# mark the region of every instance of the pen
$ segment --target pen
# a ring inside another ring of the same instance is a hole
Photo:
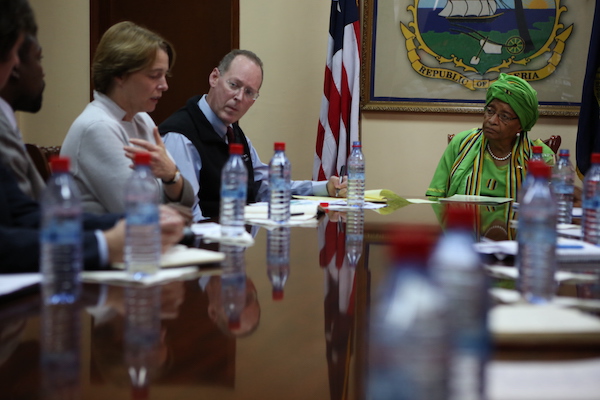
[[[340,170],[339,181],[340,186],[343,182],[343,177],[345,173],[346,166],[344,165],[343,165]],[[338,187],[336,190],[336,197],[338,197],[340,189]]]
[[[556,246],[558,247],[556,248],[561,249],[582,249],[585,247],[582,245],[568,245],[564,244],[562,245],[560,244]]]

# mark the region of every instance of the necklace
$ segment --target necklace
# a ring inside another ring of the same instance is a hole
[[[512,154],[512,151],[509,152],[506,156],[502,157],[498,157],[495,155],[492,152],[488,141],[486,148],[487,146],[487,149],[492,158],[498,161],[504,161],[508,159]]]

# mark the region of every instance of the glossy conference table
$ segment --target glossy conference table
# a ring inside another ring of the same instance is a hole
[[[80,380],[71,385],[84,399],[277,399],[365,399],[364,369],[367,352],[365,329],[369,307],[375,296],[377,286],[384,277],[388,263],[386,244],[389,227],[398,223],[425,225],[439,229],[438,217],[430,205],[419,204],[401,208],[387,215],[382,215],[370,210],[365,211],[365,245],[359,266],[350,269],[344,255],[343,223],[337,222],[337,216],[324,215],[314,227],[291,227],[290,272],[282,299],[273,299],[272,285],[267,275],[267,230],[260,228],[255,238],[255,245],[245,250],[246,304],[239,326],[229,326],[224,319],[221,290],[222,276],[217,273],[220,265],[203,265],[199,277],[162,285],[160,321],[150,357],[145,359],[152,377],[150,385],[133,390],[128,368],[136,358],[125,335],[127,321],[125,299],[135,296],[151,299],[151,292],[119,286],[84,285],[85,308],[80,311],[81,331]],[[42,382],[49,375],[40,368],[41,328],[39,293],[34,292],[4,299],[0,304],[0,399],[23,399],[52,398],[50,391],[59,392],[60,388],[42,389]],[[566,354],[555,349],[495,346],[493,359],[527,360],[564,358]],[[510,233],[506,225],[510,210],[499,207],[483,219],[477,235],[500,236]],[[600,355],[598,346],[570,349],[568,357],[577,358]],[[55,398],[67,398],[65,393]],[[490,400],[502,398],[491,395]]]

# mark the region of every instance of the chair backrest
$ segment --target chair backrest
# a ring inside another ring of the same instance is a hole
[[[49,162],[50,158],[59,155],[61,146],[40,146],[30,143],[25,144],[26,149],[36,168],[45,182],[51,176],[51,170]]]
[[[562,140],[560,135],[552,135],[551,137],[542,141],[551,149],[552,149],[555,154],[557,154],[561,144]]]
[[[545,144],[556,154],[557,154],[561,144],[562,140],[560,135],[553,135],[549,138],[541,141]],[[448,133],[447,138],[449,144],[450,142],[455,135],[456,134],[449,134]]]

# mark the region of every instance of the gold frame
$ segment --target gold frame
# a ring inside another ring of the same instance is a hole
[[[374,81],[373,60],[375,56],[373,48],[373,40],[376,21],[374,21],[374,8],[376,3],[384,0],[362,0],[362,43],[361,58],[362,62],[361,69],[361,99],[360,106],[362,111],[423,112],[432,113],[436,112],[453,113],[481,113],[483,109],[483,95],[481,101],[458,99],[454,101],[436,101],[432,99],[423,98],[423,101],[411,99],[411,101],[397,100],[381,100],[371,97]],[[567,117],[575,117],[579,116],[580,103],[572,103],[573,105],[557,105],[549,99],[540,98],[540,115]],[[562,62],[568,61],[570,66],[576,63],[580,63],[587,58],[587,44],[590,40],[583,40],[586,45],[574,45],[575,49],[571,57],[563,56]],[[591,31],[591,18],[586,26],[584,21],[577,20],[578,35]],[[412,5],[418,4],[418,0],[396,0],[404,4],[406,9]],[[583,49],[585,53],[585,58],[580,58]],[[569,4],[569,8],[576,8],[575,4]],[[457,84],[457,92],[463,89]],[[428,79],[416,75],[417,79]],[[583,63],[583,74],[585,71],[585,63]],[[561,0],[555,0],[559,5]],[[582,0],[589,4],[589,0]],[[593,11],[587,14],[593,15]],[[579,90],[578,95],[582,95]]]

